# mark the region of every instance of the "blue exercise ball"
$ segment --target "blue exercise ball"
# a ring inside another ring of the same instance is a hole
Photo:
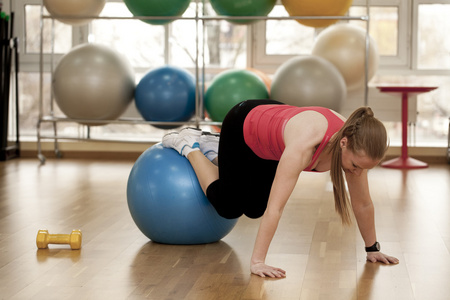
[[[210,243],[218,241],[228,234],[235,226],[237,219],[225,219],[219,215],[204,194],[197,179],[196,175],[188,160],[173,149],[165,148],[160,144],[156,144],[148,149],[138,158],[129,175],[127,187],[127,198],[129,210],[134,221],[143,234],[155,242],[167,244],[181,244],[185,245]]]
[[[194,78],[190,73],[183,69],[171,66],[164,66],[150,71],[141,79],[136,88],[135,93],[135,102],[138,110],[145,120],[149,121],[172,122],[181,122],[190,120],[195,112],[195,82]],[[174,126],[155,126],[163,128],[170,128]]]

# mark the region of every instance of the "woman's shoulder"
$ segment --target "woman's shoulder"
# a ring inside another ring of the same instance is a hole
[[[333,110],[330,109],[330,113],[331,112],[337,117],[344,122],[347,120],[346,118],[337,112]]]
[[[315,148],[314,147],[321,142],[322,139],[327,130],[328,126],[328,122],[327,118],[320,113],[312,110],[308,110],[300,113],[291,118],[287,123],[285,127],[284,134],[284,138],[286,146],[293,145],[301,145]]]

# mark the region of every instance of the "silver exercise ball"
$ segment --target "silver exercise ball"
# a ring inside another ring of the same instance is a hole
[[[271,98],[293,106],[320,106],[330,108],[338,112],[342,103],[346,97],[346,88],[344,79],[337,69],[329,62],[321,57],[313,56],[295,57],[290,59],[281,65],[276,72],[273,79],[271,89]]]
[[[88,16],[95,17],[99,15],[105,6],[106,0],[42,0],[45,7],[52,16],[64,16],[79,17]],[[58,18],[58,20],[64,23],[71,25],[83,25],[88,23],[92,20],[88,18],[79,19],[77,18]]]
[[[327,28],[319,34],[312,50],[312,54],[322,57],[331,62],[340,72],[344,78],[348,91],[353,90],[357,90],[363,88],[365,84],[366,43],[366,31],[360,27],[350,24],[338,24]],[[370,45],[369,48],[369,55],[367,60],[368,68],[368,81],[373,77],[377,70],[379,57],[377,47],[375,41],[369,36]]]
[[[74,48],[61,59],[56,68],[53,74],[52,86],[55,99],[62,112],[72,119],[93,120],[113,120],[120,116],[126,109],[133,98],[135,86],[134,75],[132,68],[129,65],[118,53],[103,45],[85,44]],[[80,121],[80,123],[94,125],[95,123]]]

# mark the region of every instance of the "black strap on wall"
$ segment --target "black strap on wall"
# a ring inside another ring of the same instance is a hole
[[[17,37],[13,37],[14,23],[14,12],[9,16],[0,11],[0,80],[0,115],[1,119],[0,136],[0,161],[1,161],[20,156],[19,129],[19,118],[18,83],[18,69],[19,65],[18,60],[18,41]],[[15,101],[14,100],[15,112],[14,121],[16,134],[15,141],[8,141],[8,129],[10,113],[10,90],[11,84],[12,62],[12,57],[14,57]]]

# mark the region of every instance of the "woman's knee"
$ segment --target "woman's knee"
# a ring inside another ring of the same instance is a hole
[[[225,218],[230,219],[234,219],[242,216],[243,212],[242,207],[235,202],[236,197],[227,195],[229,194],[221,191],[220,186],[219,179],[209,185],[206,191],[206,195],[208,199],[211,204],[215,209],[219,215]]]

